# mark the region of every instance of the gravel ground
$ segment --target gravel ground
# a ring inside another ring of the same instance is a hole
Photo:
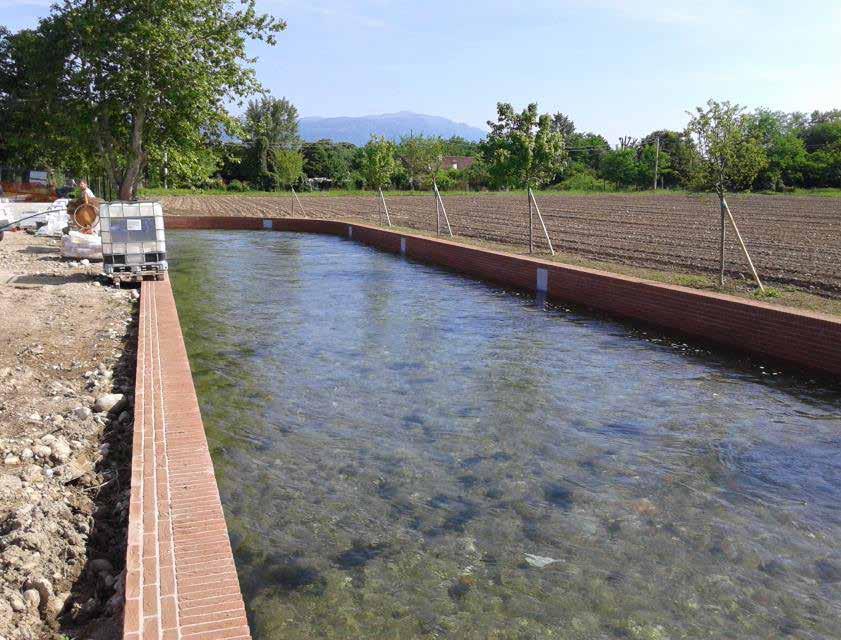
[[[37,238],[20,232],[6,234],[0,245],[0,639],[78,638],[82,640],[120,637],[122,622],[122,593],[129,493],[137,291],[116,289],[99,280],[100,265],[84,265],[59,257],[57,240]]]

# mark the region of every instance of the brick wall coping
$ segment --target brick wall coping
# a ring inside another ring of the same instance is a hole
[[[130,499],[123,640],[172,640],[251,639],[224,516],[170,282],[142,282],[140,301]]]

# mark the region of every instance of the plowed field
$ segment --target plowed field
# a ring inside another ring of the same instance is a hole
[[[672,195],[650,196],[622,195],[577,196],[541,195],[537,199],[555,249],[584,257],[637,266],[690,273],[712,273],[718,270],[719,211],[716,197]],[[729,197],[729,203],[761,276],[770,282],[786,284],[834,298],[841,298],[841,199],[815,197],[750,195]],[[303,209],[289,197],[215,196],[169,196],[161,199],[168,215],[256,216],[298,216],[355,219],[374,223],[381,219],[381,205],[375,196],[300,196]],[[474,196],[443,196],[454,235],[508,244],[521,251],[528,243],[528,211],[526,197],[504,194],[481,194]],[[387,197],[387,201],[393,225],[431,231],[436,230],[436,208],[432,195]],[[728,227],[727,258],[730,276],[750,274],[732,231]],[[534,236],[539,250],[547,250],[539,223],[535,220]]]

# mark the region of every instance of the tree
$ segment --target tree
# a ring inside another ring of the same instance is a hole
[[[741,106],[709,99],[706,109],[698,106],[687,127],[687,133],[694,137],[697,153],[697,162],[695,167],[694,184],[696,188],[714,190],[719,196],[721,215],[720,270],[720,284],[724,285],[724,248],[727,216],[729,217],[755,278],[761,290],[761,283],[725,199],[726,191],[744,189],[751,185],[759,172],[767,165],[767,159],[756,133],[751,130],[751,121]]]
[[[66,125],[78,116],[71,111],[71,105],[59,104],[64,88],[59,84],[43,80],[61,76],[64,60],[59,47],[35,30],[24,30],[14,34],[0,26],[0,120],[2,127],[0,142],[5,164],[14,164],[20,167],[43,167],[56,172],[69,165],[84,173],[91,168],[91,146],[74,138],[74,130]]]
[[[475,157],[479,152],[479,143],[471,141],[459,136],[453,136],[442,141],[443,149],[443,154],[447,155],[458,156]]]
[[[723,201],[726,192],[743,190],[750,187],[759,171],[767,165],[767,159],[759,139],[751,127],[750,118],[741,106],[709,100],[706,109],[698,106],[687,127],[687,135],[695,139],[696,159],[692,181],[693,186],[699,190],[714,190]]]
[[[364,148],[363,173],[367,187],[377,189],[387,187],[396,168],[395,153],[396,147],[394,143],[381,136],[372,135],[369,141]]]
[[[658,152],[656,140],[654,144],[643,145],[637,153],[637,186],[643,189],[651,189],[654,183],[655,177],[655,172],[658,183],[662,180],[665,185],[665,178],[671,175],[671,159],[669,154],[661,147]]]
[[[635,149],[627,148],[610,151],[605,154],[601,161],[600,176],[605,179],[621,187],[627,188],[638,184],[639,178],[639,166],[637,160],[637,153]]]
[[[275,177],[277,186],[284,188],[294,185],[303,175],[303,158],[300,152],[287,149],[277,148],[272,148],[269,153],[271,160],[269,169]]]
[[[665,187],[677,187],[687,182],[690,176],[694,150],[692,142],[684,132],[665,130],[657,130],[644,137],[640,142],[644,151],[648,147],[655,147],[659,139],[661,163],[657,174],[662,177],[662,182]],[[662,161],[665,155],[667,158],[668,168],[664,169]],[[646,187],[653,183],[653,174],[650,180],[643,181]],[[641,163],[645,161],[641,157]]]
[[[296,107],[285,98],[274,98],[270,96],[264,96],[257,100],[249,101],[243,119],[243,127],[248,141],[255,141],[260,138],[264,138],[271,148],[296,151],[300,149],[301,145],[298,129],[298,113]]]
[[[410,188],[416,188],[424,177],[435,175],[440,170],[443,153],[443,144],[440,138],[410,135],[402,137],[397,148],[397,154],[408,175]]]
[[[569,156],[569,160],[565,165],[563,173],[565,178],[584,172],[591,173],[598,171],[605,154],[611,151],[610,143],[600,134],[589,133],[574,133],[564,139],[565,149]]]
[[[552,128],[563,135],[565,139],[570,137],[577,131],[573,120],[566,115],[560,112],[558,112],[552,116]]]
[[[335,143],[330,140],[323,139],[312,143],[303,143],[302,152],[304,159],[304,171],[309,178],[329,178],[334,185],[345,188],[350,185],[353,168],[354,156],[358,150],[356,146],[351,143],[343,142]]]
[[[497,122],[489,121],[490,134],[479,146],[495,186],[528,188],[533,185],[541,186],[553,180],[563,168],[566,157],[563,134],[553,128],[552,117],[547,114],[538,115],[537,103],[533,103],[520,113],[516,113],[509,103],[498,103],[497,108],[498,117]]]
[[[94,163],[101,163],[113,183],[119,186],[120,199],[132,199],[152,156],[160,157],[164,149],[185,157],[205,149],[231,121],[223,106],[231,99],[239,99],[260,89],[246,50],[248,41],[255,38],[274,45],[276,34],[285,28],[285,22],[256,12],[254,0],[234,4],[228,0],[164,0],[91,2],[87,0],[67,0],[52,7],[50,15],[39,23],[37,29],[12,36],[15,40],[33,39],[28,56],[29,66],[38,70],[33,77],[38,87],[27,87],[28,110],[52,114],[55,129],[64,131],[75,147]],[[39,123],[20,123],[14,135],[24,140]],[[56,147],[57,141],[48,138],[42,145],[47,149]],[[41,65],[41,55],[57,64]]]

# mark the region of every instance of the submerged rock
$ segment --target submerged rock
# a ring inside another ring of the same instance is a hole
[[[574,504],[575,498],[573,491],[565,485],[560,483],[552,483],[544,487],[544,499],[551,504],[564,510],[570,510]]]
[[[335,556],[333,560],[336,565],[343,569],[351,569],[363,566],[373,559],[383,554],[388,548],[387,543],[379,543],[367,544],[357,542],[349,549]]]
[[[820,559],[815,564],[815,569],[820,580],[825,583],[834,583],[841,582],[841,565],[827,559]]]
[[[472,576],[468,575],[460,575],[448,589],[448,594],[452,599],[457,601],[463,599],[476,583],[476,579]]]
[[[544,568],[559,561],[559,560],[552,558],[533,554],[525,553],[524,555],[526,563],[533,567],[540,568]]]

